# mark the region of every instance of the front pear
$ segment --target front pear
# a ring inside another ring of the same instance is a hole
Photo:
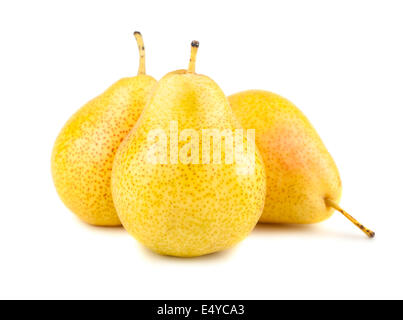
[[[265,201],[266,181],[264,165],[257,150],[244,135],[240,138],[242,151],[249,146],[254,150],[241,161],[231,161],[231,153],[227,147],[227,136],[244,131],[235,118],[225,95],[216,83],[206,76],[195,73],[195,60],[198,44],[195,40],[192,44],[192,52],[189,69],[169,73],[160,80],[139,121],[121,145],[115,157],[112,175],[112,191],[114,203],[120,219],[127,231],[148,248],[160,254],[184,257],[200,256],[232,247],[247,236],[260,218]],[[214,145],[214,135],[211,142],[204,137],[217,132],[221,135]]]

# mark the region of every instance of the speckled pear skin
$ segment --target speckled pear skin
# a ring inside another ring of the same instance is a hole
[[[341,196],[341,181],[337,167],[318,134],[303,113],[293,103],[278,95],[270,92],[258,90],[249,90],[229,96],[230,105],[243,126],[249,128],[256,128],[256,144],[260,151],[265,164],[267,175],[267,191],[265,207],[259,222],[310,224],[322,221],[331,216],[333,209],[326,206],[324,199],[329,198],[338,203]]]
[[[113,160],[116,152],[121,142],[135,124],[139,117],[156,83],[155,79],[147,75],[138,75],[134,77],[124,78],[116,82],[103,93],[89,102],[80,109],[70,118],[61,131],[54,145],[51,161],[52,176],[58,193],[64,204],[80,218],[89,224],[101,226],[116,226],[121,225],[112,201],[110,183]]]
[[[151,147],[146,136],[151,129],[162,128],[165,132],[169,132],[170,121],[178,121],[179,132],[187,127],[197,130],[201,138],[201,130],[210,128],[229,129],[242,128],[234,116],[225,95],[216,83],[206,76],[186,73],[184,70],[170,73],[160,80],[153,96],[137,124],[122,143],[115,158],[112,177],[112,189],[114,202],[121,221],[126,230],[148,248],[160,254],[183,257],[191,257],[203,255],[230,248],[246,237],[254,227],[260,217],[264,204],[266,188],[264,165],[256,147],[255,168],[252,174],[243,175],[237,172],[237,164],[202,164],[200,151],[200,164],[185,164],[181,163],[153,164],[146,160],[147,150]],[[169,147],[170,138],[168,134],[168,159],[170,158]],[[179,141],[179,150],[185,144]],[[201,151],[201,140],[199,146]]]

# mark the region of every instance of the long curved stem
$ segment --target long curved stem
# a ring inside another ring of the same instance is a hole
[[[344,210],[335,202],[330,199],[326,198],[325,201],[326,205],[335,209],[341,213],[355,225],[360,229],[370,238],[376,237],[375,236],[375,232],[374,232],[369,229],[368,229],[358,222],[355,218],[350,215]]]
[[[195,66],[197,53],[199,45],[199,42],[194,40],[191,44],[191,54],[188,68],[187,72],[190,73],[195,73]]]
[[[134,35],[135,36],[138,46],[140,59],[139,57],[139,64],[138,75],[144,75],[146,71],[145,68],[145,51],[143,39],[141,33],[135,30]]]

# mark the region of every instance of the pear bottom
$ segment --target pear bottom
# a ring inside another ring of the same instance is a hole
[[[211,168],[212,165],[187,166],[183,165],[156,166],[152,167],[143,163],[126,171],[124,162],[114,166],[112,182],[113,196],[118,214],[123,225],[130,234],[148,248],[159,254],[182,257],[192,257],[204,255],[230,248],[242,240],[252,231],[259,219],[264,205],[265,195],[265,179],[263,166],[257,166],[257,174],[241,176],[219,167]],[[156,175],[158,180],[149,178]]]

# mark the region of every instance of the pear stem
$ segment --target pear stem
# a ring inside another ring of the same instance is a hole
[[[145,66],[145,51],[143,39],[141,33],[135,30],[134,35],[135,36],[138,46],[140,59],[139,57],[139,64],[138,75],[143,75],[146,73]]]
[[[344,210],[335,202],[330,199],[326,198],[325,201],[326,205],[335,209],[341,213],[355,225],[360,229],[370,238],[374,238],[376,233],[368,229],[358,222],[355,218],[350,215]]]
[[[190,73],[195,73],[195,70],[196,58],[199,45],[199,42],[194,40],[191,44],[191,54],[188,68],[187,72]]]

